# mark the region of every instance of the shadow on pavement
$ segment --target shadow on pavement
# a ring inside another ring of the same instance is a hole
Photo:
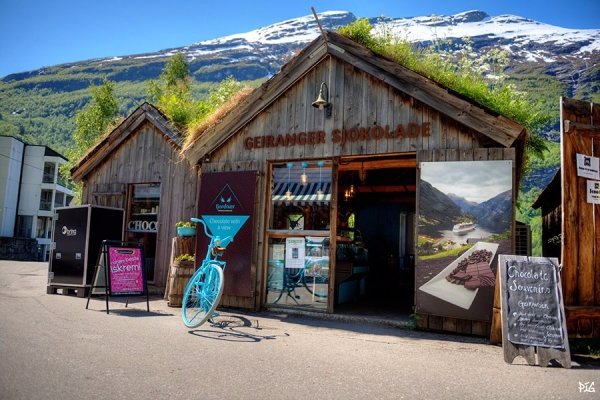
[[[260,324],[258,319],[253,321],[243,316],[237,315],[228,315],[216,318],[215,323],[209,324],[210,328],[204,329],[198,329],[190,330],[189,333],[196,336],[215,340],[219,340],[235,342],[257,343],[266,340],[273,340],[282,337],[289,337],[289,333],[276,334],[272,335],[260,334],[263,329]]]

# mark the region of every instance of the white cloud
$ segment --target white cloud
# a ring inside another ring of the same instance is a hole
[[[468,200],[480,203],[490,199],[501,193],[511,189],[512,187],[512,161],[459,161],[457,162],[429,162],[421,163],[421,179],[426,181],[445,194],[452,193]]]

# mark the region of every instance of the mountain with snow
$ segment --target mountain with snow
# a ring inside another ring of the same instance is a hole
[[[152,53],[104,58],[66,64],[23,73],[12,74],[2,78],[4,82],[16,81],[61,70],[76,74],[78,70],[88,70],[94,67],[112,81],[156,78],[160,72],[162,65],[167,58],[178,52],[185,53],[195,79],[202,81],[214,81],[231,74],[240,79],[257,79],[267,77],[277,73],[283,63],[320,34],[314,16],[310,15],[281,22],[251,31],[199,42],[190,45],[163,50]],[[435,41],[455,49],[468,39],[475,51],[484,51],[490,48],[501,48],[509,51],[515,64],[532,63],[546,64],[546,72],[555,75],[573,75],[574,71],[569,71],[567,65],[574,62],[587,62],[590,69],[600,56],[600,29],[570,29],[553,26],[522,17],[511,15],[490,16],[482,11],[469,11],[455,15],[426,16],[407,18],[393,18],[379,17],[370,19],[376,34],[387,30],[408,41],[426,45]],[[335,29],[357,19],[352,13],[341,11],[330,11],[319,14],[319,19],[324,29]]]
[[[6,134],[14,134],[30,140],[52,145],[60,149],[68,144],[73,125],[73,115],[89,98],[88,86],[92,83],[99,84],[105,78],[115,82],[124,114],[145,99],[145,81],[158,78],[168,58],[179,51],[185,55],[192,77],[199,82],[218,82],[229,76],[245,81],[265,79],[276,74],[285,63],[321,33],[313,14],[273,24],[251,31],[144,54],[114,56],[52,66],[26,72],[10,74],[0,79],[0,130]],[[475,53],[483,53],[491,49],[507,49],[511,57],[508,74],[527,89],[542,90],[551,89],[552,93],[540,92],[541,98],[556,98],[556,105],[560,95],[591,100],[600,93],[600,29],[567,29],[512,15],[491,16],[484,12],[475,10],[448,16],[441,15],[406,18],[377,17],[369,19],[377,34],[389,32],[423,47],[433,43],[449,51],[460,51],[466,42]],[[319,20],[325,30],[332,30],[356,20],[356,16],[346,11],[327,11],[319,14]],[[57,144],[43,142],[45,136],[51,137]]]

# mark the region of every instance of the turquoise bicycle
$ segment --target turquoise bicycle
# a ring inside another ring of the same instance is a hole
[[[182,316],[183,322],[187,327],[192,328],[198,327],[208,320],[212,320],[213,317],[218,315],[215,311],[221,298],[223,291],[224,274],[223,271],[227,263],[218,259],[223,253],[228,243],[234,238],[230,236],[223,238],[211,235],[205,222],[201,219],[195,218],[191,218],[192,222],[203,224],[205,234],[210,240],[206,255],[200,266],[187,283],[182,300]]]

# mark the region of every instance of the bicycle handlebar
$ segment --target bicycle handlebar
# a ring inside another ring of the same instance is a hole
[[[213,238],[213,236],[208,233],[208,229],[206,224],[202,219],[193,217],[189,219],[195,223],[202,223],[202,224],[204,228],[205,235],[210,238]]]
[[[208,232],[208,227],[206,223],[200,218],[191,217],[190,220],[195,223],[202,223],[204,230],[205,234],[208,238],[213,239],[216,237]],[[233,239],[233,236],[228,236],[223,238],[219,238],[221,242],[222,243],[226,243],[224,247],[222,247],[223,251],[230,240],[232,243]],[[221,248],[221,245],[217,247]]]

